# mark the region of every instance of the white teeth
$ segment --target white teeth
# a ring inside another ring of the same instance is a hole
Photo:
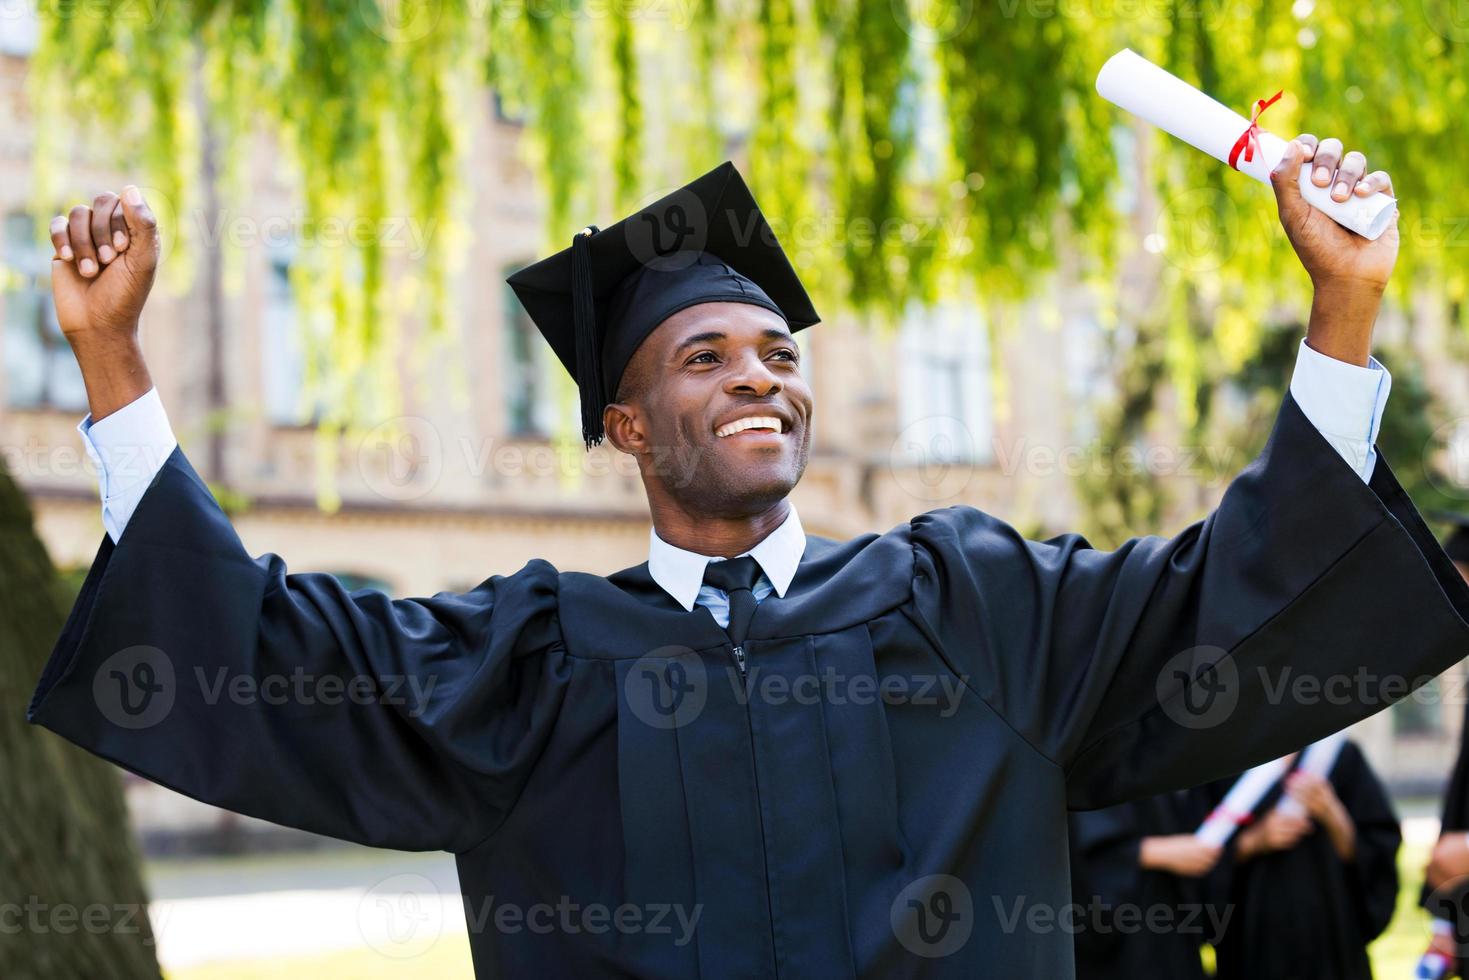
[[[751,416],[733,421],[722,426],[716,430],[716,435],[722,438],[746,430],[755,428],[772,429],[778,433],[783,432],[783,423],[778,417]]]

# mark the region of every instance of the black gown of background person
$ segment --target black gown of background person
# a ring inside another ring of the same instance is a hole
[[[1088,910],[1075,937],[1077,980],[1130,980],[1152,976],[1178,980],[1206,980],[1200,946],[1214,939],[1217,919],[1204,908],[1206,898],[1202,880],[1140,867],[1138,858],[1143,838],[1193,833],[1209,812],[1210,801],[1204,788],[1167,793],[1099,810],[1070,814],[1070,847],[1073,901]],[[1172,928],[1148,928],[1146,916],[1156,909],[1167,909]],[[1118,918],[1114,911],[1123,906],[1131,908],[1132,921]],[[1096,902],[1105,909],[1101,913],[1090,911]]]
[[[686,612],[639,565],[607,577],[559,570],[541,559],[461,593],[395,600],[318,573],[290,573],[277,554],[252,558],[180,449],[150,484],[117,545],[105,536],[27,712],[31,719],[106,758],[195,798],[257,817],[371,845],[456,853],[477,976],[490,977],[1071,977],[1072,937],[1029,916],[1070,904],[1066,807],[1099,808],[1220,777],[1289,753],[1387,705],[1374,687],[1358,701],[1280,699],[1281,678],[1438,675],[1469,646],[1469,592],[1382,459],[1365,484],[1286,397],[1267,447],[1232,483],[1215,513],[1172,538],[1143,537],[1104,553],[1073,534],[1038,543],[972,506],[933,509],[887,531],[840,542],[812,535],[786,596],[762,600],[744,643],[750,679],[740,680],[728,635],[702,606]],[[305,696],[248,697],[249,684],[303,675]],[[342,687],[366,680],[380,696],[342,700]],[[693,936],[682,936],[669,909],[698,917]],[[558,905],[598,912],[563,925]]]
[[[1469,703],[1466,703],[1464,723],[1461,729],[1459,751],[1445,791],[1441,814],[1441,834],[1469,831]],[[1431,914],[1454,924],[1457,941],[1462,945],[1469,944],[1469,882],[1453,882],[1436,894],[1424,884],[1421,897],[1422,903]],[[1469,565],[1469,514],[1440,514],[1434,516],[1453,522],[1453,528],[1443,543],[1446,554],[1453,561]]]
[[[1446,788],[1441,815],[1441,834],[1469,832],[1469,706],[1466,706],[1465,726],[1461,731],[1461,742],[1457,758]],[[1469,942],[1469,882],[1452,882],[1435,893],[1425,884],[1422,891],[1422,904],[1431,914],[1454,924],[1456,938],[1461,944]]]
[[[1390,924],[1398,894],[1396,858],[1401,839],[1400,825],[1384,787],[1355,743],[1345,742],[1328,778],[1356,828],[1356,849],[1352,861],[1341,860],[1325,828],[1319,824],[1293,848],[1229,863],[1226,888],[1233,911],[1221,942],[1216,945],[1218,980],[1369,980],[1372,975],[1366,947]],[[1282,786],[1275,787],[1253,812],[1259,819],[1281,798]],[[1225,780],[1212,785],[1216,801],[1233,782]]]

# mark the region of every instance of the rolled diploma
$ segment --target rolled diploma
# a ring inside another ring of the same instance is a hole
[[[1249,120],[1132,51],[1124,48],[1105,62],[1095,82],[1099,95],[1226,164],[1232,147],[1250,125]],[[1302,164],[1299,182],[1304,199],[1344,227],[1374,241],[1391,225],[1397,200],[1381,191],[1365,199],[1354,194],[1342,203],[1330,198],[1331,187],[1317,187],[1310,179],[1311,163]],[[1285,154],[1288,142],[1260,128],[1256,137],[1256,151],[1249,161],[1242,151],[1236,161],[1239,170],[1268,185],[1270,172]]]
[[[1248,819],[1257,805],[1286,774],[1291,761],[1291,757],[1283,757],[1248,770],[1237,779],[1218,806],[1209,815],[1195,833],[1196,838],[1220,847],[1229,840],[1244,820]],[[1347,737],[1346,732],[1338,732],[1308,746],[1303,752],[1297,769],[1325,778],[1334,766]],[[1283,795],[1275,808],[1286,813],[1305,815],[1305,809],[1292,797]]]
[[[1243,821],[1247,820],[1256,806],[1285,773],[1289,760],[1282,758],[1255,767],[1242,774],[1231,787],[1222,800],[1195,832],[1195,837],[1206,843],[1221,846],[1228,842]]]
[[[1305,749],[1297,770],[1311,773],[1322,778],[1327,778],[1335,764],[1347,737],[1345,732],[1340,732],[1312,744]],[[1277,811],[1298,816],[1307,816],[1307,811],[1293,796],[1283,795],[1276,806]]]

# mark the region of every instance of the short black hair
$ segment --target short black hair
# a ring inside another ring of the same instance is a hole
[[[647,369],[634,358],[627,365],[618,383],[615,400],[622,403],[633,401],[641,398],[647,389],[649,381]]]

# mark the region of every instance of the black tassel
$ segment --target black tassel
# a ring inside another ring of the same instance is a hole
[[[590,250],[590,237],[600,229],[589,225],[575,236],[572,243],[573,314],[576,337],[576,378],[580,394],[583,438],[588,449],[599,444],[604,436],[602,417],[607,402],[603,383],[599,339],[597,332]]]

